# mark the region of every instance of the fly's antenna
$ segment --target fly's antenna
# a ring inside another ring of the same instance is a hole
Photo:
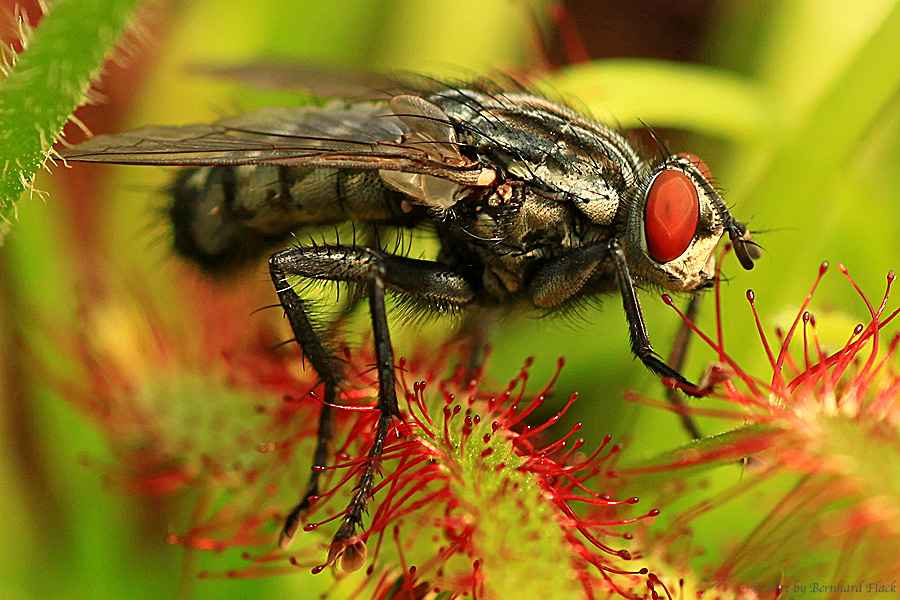
[[[656,133],[654,129],[641,119],[638,119],[641,124],[650,135],[654,141],[661,155],[662,161],[665,162],[671,155],[670,150],[660,136]]]

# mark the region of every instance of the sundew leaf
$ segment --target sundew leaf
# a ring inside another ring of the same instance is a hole
[[[0,240],[15,213],[15,203],[23,191],[30,188],[35,173],[47,157],[52,144],[75,109],[85,102],[87,91],[130,21],[140,0],[58,0],[42,19],[38,27],[21,42],[26,46],[18,57],[0,88],[0,227]]]
[[[627,128],[640,126],[642,121],[656,127],[675,127],[740,140],[757,139],[771,126],[772,116],[758,87],[751,81],[727,71],[703,66],[657,60],[635,59],[616,59],[593,62],[568,68],[547,79],[550,86],[558,92],[574,96],[599,118],[616,120]]]
[[[719,468],[724,464],[735,463],[746,457],[759,452],[775,444],[775,438],[782,433],[768,426],[758,425],[745,425],[729,431],[697,440],[673,450],[668,450],[636,464],[623,468],[620,472],[627,475],[643,474],[649,477],[642,481],[642,485],[653,481],[653,477],[676,470],[683,474],[687,472],[696,473]]]

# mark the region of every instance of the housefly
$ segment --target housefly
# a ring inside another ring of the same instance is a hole
[[[400,416],[395,390],[394,357],[386,317],[386,290],[425,310],[454,313],[473,306],[521,305],[547,312],[577,305],[594,296],[619,293],[629,327],[631,350],[651,372],[671,380],[690,393],[701,392],[657,356],[651,345],[635,286],[690,293],[711,285],[715,245],[727,233],[743,268],[750,269],[760,254],[745,226],[733,218],[711,181],[707,166],[693,155],[664,152],[656,159],[643,159],[623,134],[564,105],[521,89],[482,82],[453,86],[426,80],[415,84],[379,79],[376,94],[356,92],[363,87],[304,67],[258,67],[229,74],[246,80],[296,82],[318,94],[337,84],[346,99],[323,106],[270,108],[201,125],[144,128],[129,133],[99,136],[62,153],[67,161],[184,166],[174,183],[170,211],[176,251],[209,273],[220,273],[257,259],[304,228],[350,222],[357,228],[417,229],[432,232],[440,246],[433,260],[416,259],[360,244],[292,245],[269,256],[269,273],[295,338],[325,387],[313,470],[301,500],[286,518],[280,541],[285,548],[297,532],[311,499],[319,494],[319,476],[328,459],[333,415],[343,377],[341,362],[330,353],[304,301],[288,278],[346,282],[360,285],[367,299],[372,322],[379,386],[377,431],[368,457],[379,458],[393,419]],[[369,460],[363,471],[331,548],[339,551],[353,544],[375,482],[378,460]]]

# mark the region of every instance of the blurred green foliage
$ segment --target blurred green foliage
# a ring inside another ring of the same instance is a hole
[[[844,263],[869,296],[879,298],[887,271],[900,265],[900,164],[900,4],[892,0],[763,0],[717,4],[700,64],[627,59],[591,62],[548,74],[545,82],[554,92],[577,100],[598,115],[633,127],[641,119],[655,127],[681,129],[674,139],[708,163],[739,220],[750,220],[765,253],[752,272],[743,272],[732,257],[726,258],[723,303],[727,348],[747,371],[765,377],[768,368],[743,294],[752,287],[767,328],[799,305],[822,260]],[[100,435],[49,388],[41,362],[61,363],[53,350],[54,332],[73,326],[77,299],[91,294],[83,273],[99,270],[138,282],[164,300],[172,271],[170,251],[147,234],[159,231],[153,209],[165,200],[147,191],[163,187],[169,175],[163,169],[109,169],[107,183],[87,205],[50,177],[38,178],[37,186],[52,192],[48,201],[26,200],[18,205],[18,221],[0,253],[0,483],[2,515],[0,593],[4,598],[170,598],[177,594],[224,598],[315,597],[331,582],[304,573],[270,580],[193,581],[194,564],[181,565],[181,549],[163,542],[171,509],[165,502],[112,496],[80,458],[109,456]],[[525,7],[502,0],[381,1],[285,2],[277,0],[200,0],[151,6],[146,16],[147,40],[130,43],[119,77],[139,63],[146,75],[124,96],[130,105],[127,121],[116,127],[209,120],[221,113],[279,102],[303,103],[296,95],[266,93],[191,74],[191,65],[208,62],[225,64],[265,57],[454,76],[535,64],[534,37]],[[686,440],[672,414],[624,403],[621,392],[629,387],[660,398],[659,383],[632,359],[617,297],[575,325],[512,315],[498,327],[489,372],[502,383],[514,374],[528,355],[538,356],[531,380],[542,386],[560,355],[568,362],[554,390],[561,399],[578,390],[581,398],[566,419],[585,421],[584,435],[597,442],[606,432],[631,441],[625,459],[636,461]],[[701,564],[754,527],[768,491],[762,486],[701,523],[697,544],[710,552]],[[831,322],[852,324],[866,319],[865,305],[836,272],[827,277],[815,302],[822,332]],[[658,350],[666,349],[679,320],[651,291],[643,295],[649,326]],[[742,478],[738,467],[709,474],[707,493],[730,486]],[[695,378],[714,356],[708,349],[695,346],[686,373]],[[90,259],[83,257],[81,220],[90,207],[93,231]],[[400,356],[415,345],[417,330],[407,326],[395,345]],[[705,431],[719,431],[735,424],[700,420]],[[267,286],[261,271],[239,285]],[[712,301],[700,323],[712,332]],[[840,326],[833,335],[842,341],[850,333]],[[597,26],[602,27],[603,2],[598,2]],[[655,523],[663,528],[671,507]]]
[[[29,185],[72,112],[85,101],[85,95],[111,53],[112,47],[133,17],[138,0],[62,0],[42,21],[40,32],[33,36],[24,16],[19,20],[19,42],[24,48],[20,56],[6,71],[0,94],[0,130],[2,137],[0,148],[0,167],[3,175],[0,181],[0,222],[9,220],[14,213],[15,201]],[[5,228],[0,226],[0,242]],[[11,22],[14,15],[7,15]]]

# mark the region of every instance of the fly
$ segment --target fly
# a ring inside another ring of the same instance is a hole
[[[288,278],[356,283],[363,287],[372,321],[379,388],[377,429],[369,457],[379,458],[393,419],[400,417],[385,304],[387,290],[425,310],[456,313],[472,306],[522,305],[547,312],[575,305],[591,296],[620,293],[629,328],[631,349],[650,371],[676,382],[689,393],[703,393],[657,356],[650,343],[635,284],[689,293],[711,286],[713,251],[726,233],[743,268],[750,269],[761,254],[744,225],[735,220],[712,184],[707,166],[693,155],[664,153],[656,160],[643,159],[621,133],[548,98],[481,82],[457,87],[429,82],[419,86],[379,79],[377,101],[350,83],[340,88],[356,100],[334,102],[323,107],[271,108],[202,125],[148,127],[128,133],[100,136],[61,153],[67,161],[184,166],[172,188],[171,218],[176,251],[208,273],[220,273],[257,260],[275,245],[285,246],[298,229],[348,222],[359,228],[423,229],[434,232],[441,248],[434,260],[418,260],[359,244],[294,245],[270,256],[268,272],[297,342],[324,385],[317,445],[308,487],[285,521],[280,542],[285,549],[299,529],[311,499],[319,494],[319,476],[328,459],[331,425],[344,373]],[[331,548],[338,554],[355,543],[376,477],[378,461],[367,462]],[[302,81],[302,86],[319,93],[342,78],[308,69],[262,66],[228,73],[242,79]]]

